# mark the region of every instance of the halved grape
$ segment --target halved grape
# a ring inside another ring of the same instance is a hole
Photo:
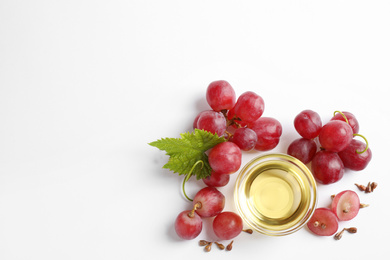
[[[226,211],[217,215],[213,221],[213,229],[215,234],[219,239],[224,240],[228,240],[233,238],[239,235],[243,229],[243,222],[240,216],[237,214],[233,212]]]
[[[343,161],[345,168],[351,169],[355,171],[359,171],[365,169],[372,157],[372,153],[370,148],[368,148],[365,152],[361,153],[358,153],[365,150],[367,144],[358,140],[354,139],[353,139],[347,148],[340,152],[338,154],[342,161]]]
[[[216,188],[212,187],[206,187],[198,191],[193,200],[193,205],[195,209],[196,207],[196,212],[199,216],[204,217],[211,217],[215,216],[220,213],[223,209],[225,205],[225,196],[219,191]]]
[[[297,132],[304,138],[308,139],[312,139],[318,136],[321,130],[322,126],[322,122],[320,117],[318,113],[314,111],[310,110],[304,110],[301,112],[295,117],[294,122],[294,126]]]
[[[301,138],[294,140],[289,146],[286,153],[298,159],[304,163],[304,164],[308,164],[313,158],[316,153],[317,149],[317,145],[316,144],[312,139]]]
[[[201,233],[202,229],[202,225],[203,225],[201,217],[195,212],[191,210],[188,210],[181,212],[177,217],[174,224],[176,233],[180,238],[188,240],[193,239],[199,235]]]
[[[230,175],[228,174],[223,174],[212,171],[210,176],[207,177],[203,179],[203,181],[207,186],[212,187],[222,187],[227,185],[230,179]]]
[[[211,108],[215,111],[219,112],[223,110],[229,110],[234,107],[236,99],[235,91],[232,87],[227,81],[223,80],[219,80],[217,81],[211,82],[208,87],[206,93],[206,99]]]
[[[333,120],[324,125],[321,130],[319,134],[319,141],[321,145],[325,150],[333,152],[339,152],[347,148],[353,138],[353,131],[351,127],[344,121],[337,120]]]
[[[239,170],[241,164],[242,154],[240,149],[237,145],[230,141],[218,144],[212,148],[210,150],[208,158],[209,159],[209,163],[213,171],[223,174],[231,174]]]
[[[325,150],[321,150],[316,153],[312,160],[311,169],[312,167],[312,172],[317,181],[323,184],[330,184],[336,182],[342,178],[344,174],[344,167],[343,163],[337,153],[331,152]]]
[[[311,231],[315,234],[321,236],[331,236],[337,232],[338,228],[338,220],[336,215],[334,212],[327,208],[317,208],[314,212],[313,216],[311,218],[307,224],[308,227],[310,231]]]
[[[345,221],[353,219],[358,213],[360,209],[360,200],[358,195],[354,191],[350,190],[346,190],[339,193],[334,197],[331,205],[331,209],[337,216],[340,221]]]

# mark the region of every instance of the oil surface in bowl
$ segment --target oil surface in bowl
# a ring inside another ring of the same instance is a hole
[[[299,169],[294,165],[283,162],[267,161],[251,169],[243,183],[243,189],[246,199],[248,211],[247,218],[257,226],[272,230],[285,230],[297,224],[302,218],[310,205],[309,204],[310,191],[308,189],[309,185]]]

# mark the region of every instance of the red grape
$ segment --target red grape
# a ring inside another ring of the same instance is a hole
[[[273,118],[269,117],[261,117],[247,126],[256,132],[258,139],[254,149],[261,151],[265,151],[270,150],[274,148],[278,145],[282,131],[282,127],[279,121]]]
[[[233,212],[226,211],[221,213],[217,215],[213,221],[213,229],[215,234],[219,239],[224,240],[228,240],[233,238],[239,235],[243,228],[243,222],[240,216]]]
[[[237,145],[232,142],[224,142],[217,145],[210,149],[209,155],[208,157],[211,168],[216,172],[223,174],[230,174],[236,172],[240,168],[241,164],[242,154],[240,149]]]
[[[353,131],[354,135],[355,134],[359,132],[359,124],[356,118],[353,114],[349,112],[343,112],[345,111],[341,112],[344,114],[348,121],[348,123],[351,127]],[[341,113],[337,113],[330,119],[333,120],[337,120],[344,121],[345,123],[345,118],[343,117]]]
[[[175,230],[177,234],[180,238],[188,240],[193,239],[199,235],[201,233],[202,229],[202,220],[200,216],[195,212],[191,210],[187,210],[182,212],[177,216],[175,223]]]
[[[324,125],[321,130],[319,136],[319,141],[321,145],[325,150],[333,152],[339,152],[345,149],[350,143],[353,138],[353,132],[351,127],[344,121],[337,120],[333,120]]]
[[[308,228],[315,234],[321,236],[330,236],[336,233],[338,229],[338,221],[337,217],[334,212],[327,208],[317,208],[314,212],[313,216],[311,218],[307,224]]]
[[[312,160],[311,169],[312,167],[312,172],[317,181],[323,184],[330,184],[336,182],[342,178],[344,174],[344,167],[343,163],[337,153],[332,152],[324,150],[321,150],[315,154]]]
[[[241,150],[248,151],[252,150],[255,146],[257,142],[257,136],[255,132],[252,129],[248,128],[238,128],[234,133],[230,141],[236,144]]]
[[[370,148],[368,148],[365,152],[361,153],[357,153],[365,150],[367,144],[355,139],[352,139],[352,140],[348,147],[342,151],[338,153],[339,156],[343,162],[345,167],[346,168],[358,171],[365,169],[372,157],[372,153]]]
[[[215,111],[219,112],[223,110],[229,110],[234,107],[235,103],[236,97],[234,90],[230,84],[227,81],[223,80],[219,80],[217,81],[211,82],[208,87],[206,93],[206,99],[211,108]]]
[[[322,126],[322,122],[320,117],[318,113],[314,111],[310,110],[304,110],[301,112],[295,117],[294,122],[294,126],[298,133],[303,137],[307,139],[312,139],[318,136],[321,130]]]
[[[317,149],[317,146],[315,142],[311,139],[300,138],[295,140],[288,146],[287,153],[288,154],[298,159],[304,163],[304,164],[308,164],[313,158],[316,153]]]
[[[353,219],[358,213],[360,208],[360,200],[356,192],[350,190],[346,190],[339,193],[334,197],[331,205],[331,209],[337,216],[340,221],[345,221]]]
[[[248,122],[252,122],[259,118],[263,113],[264,109],[264,102],[261,96],[260,96],[253,92],[249,91],[247,91],[239,96],[235,105],[233,109],[234,109],[235,115],[243,121]]]
[[[230,179],[230,175],[228,174],[223,174],[212,171],[210,176],[207,177],[203,179],[203,181],[207,186],[212,187],[222,187],[228,184],[228,183]]]
[[[219,112],[209,110],[207,111],[203,111],[200,115],[197,121],[197,126],[196,128],[205,130],[210,132],[214,134],[215,133],[219,136],[223,136],[226,130],[226,120],[223,114]]]
[[[212,187],[206,187],[198,191],[193,200],[193,205],[195,209],[196,207],[196,212],[199,216],[204,217],[211,217],[215,216],[220,213],[223,209],[225,205],[225,196],[219,191],[216,188]]]

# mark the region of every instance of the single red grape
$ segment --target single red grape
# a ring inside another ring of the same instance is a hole
[[[219,80],[217,81],[211,82],[208,87],[206,93],[206,99],[211,108],[215,111],[219,112],[223,110],[229,110],[234,107],[236,99],[235,91],[232,87],[227,81],[223,80]]]
[[[180,238],[188,240],[193,239],[199,235],[201,233],[202,229],[202,225],[203,225],[201,217],[195,212],[191,210],[188,210],[181,212],[177,217],[174,224],[176,233]]]
[[[344,114],[348,121],[348,123],[351,127],[353,131],[354,134],[357,134],[359,131],[359,124],[356,118],[352,113],[343,111],[342,113]],[[339,113],[338,113],[332,117],[331,120],[337,120],[344,121],[345,123],[345,118]]]
[[[264,102],[262,98],[262,97],[251,91],[247,91],[239,96],[235,105],[233,109],[234,109],[235,115],[243,121],[248,122],[252,122],[256,120],[263,114],[264,108]]]
[[[358,195],[354,191],[350,190],[346,190],[339,193],[334,197],[331,205],[331,209],[337,216],[340,221],[345,221],[353,219],[358,213],[360,209],[360,200]]]
[[[216,172],[223,174],[230,174],[238,171],[241,165],[242,154],[240,148],[234,143],[229,141],[218,144],[212,148],[210,150],[208,157],[211,168]]]
[[[244,151],[248,151],[252,150],[255,146],[257,142],[257,135],[252,129],[248,128],[238,128],[234,133],[230,141],[236,144],[240,149]]]
[[[294,126],[297,132],[304,138],[308,139],[312,139],[318,136],[321,130],[322,126],[322,122],[320,117],[318,113],[314,111],[310,110],[304,110],[301,112],[295,117],[294,122]]]
[[[344,164],[345,168],[351,169],[355,171],[359,171],[365,169],[372,157],[372,153],[370,148],[368,148],[365,152],[361,153],[357,153],[365,150],[367,144],[355,139],[352,139],[352,140],[348,147],[342,151],[338,153],[339,157],[340,157]]]
[[[330,184],[336,182],[342,178],[344,174],[344,167],[343,163],[337,153],[332,152],[324,150],[321,150],[316,153],[312,160],[311,166],[313,174],[317,181],[323,184]]]
[[[223,136],[226,130],[226,120],[223,114],[219,112],[217,112],[210,110],[206,110],[208,111],[203,111],[200,115],[197,121],[197,126],[196,128],[205,130],[210,132],[214,134],[215,133],[219,136]]]
[[[308,164],[313,158],[316,153],[317,149],[317,145],[316,144],[312,139],[301,138],[294,140],[289,146],[286,153],[298,159],[304,163],[304,164]]]
[[[308,228],[315,234],[321,236],[330,236],[336,233],[338,229],[338,220],[336,215],[334,212],[327,208],[317,208],[314,212],[313,216],[311,218],[307,224]]]
[[[230,175],[228,174],[223,174],[212,171],[210,176],[207,177],[203,179],[203,181],[207,186],[212,187],[222,187],[227,185],[230,179]]]
[[[204,217],[211,217],[215,216],[220,213],[223,209],[225,205],[225,196],[219,191],[216,188],[212,187],[206,187],[198,191],[193,200],[193,205],[195,209],[196,207],[196,212],[199,216]]]
[[[347,148],[353,138],[353,132],[351,127],[344,121],[337,120],[333,120],[324,125],[321,130],[319,136],[319,141],[321,145],[325,150],[333,152],[339,152]]]
[[[226,211],[221,213],[217,215],[213,221],[213,229],[215,234],[219,239],[224,240],[228,240],[233,238],[239,235],[243,228],[243,222],[240,216],[233,212]]]
[[[258,139],[254,149],[261,151],[267,151],[272,149],[276,147],[280,141],[280,137],[282,133],[282,127],[279,121],[273,118],[269,117],[261,117],[248,125],[248,127],[255,131]]]

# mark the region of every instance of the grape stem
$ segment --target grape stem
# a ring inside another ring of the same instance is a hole
[[[186,193],[185,188],[185,184],[189,179],[192,175],[192,173],[196,166],[200,163],[202,164],[201,167],[202,169],[204,165],[204,164],[202,160],[198,160],[192,167],[189,173],[187,173],[187,174],[183,181],[182,186],[182,190],[184,195],[189,201],[193,201],[193,199],[189,198],[187,194]]]
[[[360,151],[356,150],[356,153],[361,154],[367,151],[368,149],[369,144],[368,146],[368,141],[363,135],[356,133],[352,135],[354,136],[358,136],[362,138],[363,138],[366,143],[366,146],[364,150],[362,151]]]
[[[343,113],[340,111],[335,111],[334,113],[334,117],[337,113],[340,113],[345,120],[348,125],[349,123],[349,122],[347,118],[344,114],[345,113]]]

